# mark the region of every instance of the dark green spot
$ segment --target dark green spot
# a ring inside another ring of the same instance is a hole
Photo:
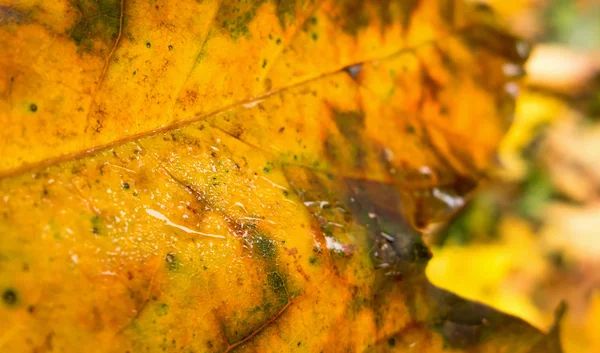
[[[494,13],[494,9],[488,4],[484,2],[476,2],[474,7],[476,11],[484,12],[487,13],[492,14]]]
[[[249,23],[255,18],[258,8],[266,0],[258,0],[256,1],[247,1],[241,2],[235,1],[227,2],[223,2],[219,9],[215,19],[217,23],[219,23],[222,30],[228,33],[235,40],[241,37],[250,38],[251,34],[249,31]]]
[[[270,260],[274,259],[276,253],[275,242],[262,235],[256,235],[253,240],[253,245],[258,253],[262,258]]]
[[[125,183],[122,184],[122,187],[127,190],[130,189],[130,185],[129,184],[125,182]]]
[[[333,249],[331,251],[332,256],[338,258],[344,258],[346,255],[343,250]]]
[[[118,37],[121,24],[121,0],[76,0],[74,5],[80,14],[79,19],[70,32],[74,42],[83,49],[89,51],[96,51],[103,56],[107,56]],[[98,41],[103,42],[103,46],[96,45]]]
[[[29,108],[31,112],[36,112],[38,110],[38,106],[36,104],[32,103],[33,104],[30,104]]]
[[[440,1],[439,9],[439,13],[446,23],[452,27],[454,27],[455,23],[455,1],[453,0],[442,0],[444,1]],[[477,8],[477,5],[474,6]]]
[[[350,309],[355,313],[359,313],[363,308],[368,307],[368,303],[367,299],[361,296],[354,294],[353,293],[353,298],[350,304]]]
[[[295,11],[295,4],[296,0],[273,0],[277,5],[277,11],[276,11],[281,27],[285,30],[288,23],[292,23],[296,16]]]
[[[344,2],[341,6],[341,15],[337,20],[341,22],[341,27],[343,31],[353,36],[356,36],[359,30],[366,28],[369,24],[370,20],[366,7],[366,2],[362,0],[350,0]]]
[[[95,215],[96,216],[93,216],[91,220],[92,226],[92,233],[97,234],[101,234],[102,224],[102,220],[99,216]]]
[[[160,317],[167,315],[169,311],[169,307],[168,304],[164,303],[159,303],[156,308],[155,311],[156,315]]]
[[[147,48],[151,48],[151,43],[150,42],[146,42],[146,46]]]
[[[18,296],[15,290],[9,288],[5,290],[2,296],[3,300],[4,303],[8,306],[14,306],[17,304],[18,300]]]
[[[174,253],[172,252],[166,254],[165,260],[167,269],[171,271],[175,271],[178,269],[179,265],[176,257]]]
[[[364,113],[360,111],[338,111],[334,109],[333,111],[336,124],[341,133],[349,139],[354,140],[358,137],[360,132],[364,127]]]
[[[267,280],[269,285],[271,289],[275,295],[280,305],[287,303],[289,299],[286,287],[285,281],[278,272],[274,271],[275,272],[270,272],[267,276]]]
[[[365,114],[361,111],[339,111],[334,108],[332,108],[333,117],[338,129],[347,141],[347,145],[351,147],[354,158],[353,158],[357,166],[362,169],[364,166],[366,156],[366,152],[364,148],[365,144],[361,135],[365,127]]]

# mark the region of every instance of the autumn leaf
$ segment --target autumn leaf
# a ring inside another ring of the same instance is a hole
[[[0,230],[1,350],[13,352],[32,351],[140,352],[144,351],[235,352],[408,352],[560,352],[555,329],[548,337],[518,319],[438,289],[428,282],[423,271],[431,255],[418,231],[445,220],[464,203],[464,197],[484,175],[510,120],[518,77],[529,46],[500,31],[488,8],[451,0],[325,1],[17,1],[1,0],[0,5]]]
[[[598,73],[600,69],[596,30],[600,4],[593,2],[564,1],[544,2],[525,1],[487,1],[499,13],[510,11],[511,27],[520,34],[538,42],[526,64],[527,76],[517,101],[514,121],[499,148],[499,168],[495,182],[480,189],[470,202],[449,224],[425,235],[426,244],[432,245],[433,259],[427,266],[427,276],[433,283],[467,298],[474,299],[520,317],[540,328],[550,327],[554,319],[553,313],[559,302],[566,302],[570,309],[561,321],[561,345],[565,353],[600,353],[599,328],[600,259],[598,191],[600,171],[597,152],[600,148]]]

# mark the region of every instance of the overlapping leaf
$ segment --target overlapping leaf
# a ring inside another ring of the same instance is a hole
[[[517,73],[527,47],[498,31],[485,17],[486,9],[472,9],[457,1],[160,1],[69,1],[0,2],[1,45],[0,128],[0,287],[2,291],[0,347],[9,351],[103,351],[279,352],[283,351],[346,352],[437,352],[445,349],[474,352],[552,352],[558,345],[523,322],[439,290],[428,283],[422,271],[430,255],[416,230],[447,218],[482,175],[510,118],[515,84],[507,73]]]

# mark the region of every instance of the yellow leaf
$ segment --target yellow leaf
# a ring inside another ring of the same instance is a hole
[[[527,323],[433,287],[426,279],[423,270],[430,256],[416,229],[447,219],[485,172],[512,113],[514,77],[504,74],[503,65],[521,65],[528,47],[497,29],[494,23],[459,1],[166,1],[1,1],[0,11],[0,73],[0,288],[2,292],[0,349],[10,351],[152,352],[156,351],[263,352],[302,351],[321,352],[438,352],[444,349],[469,352],[534,352],[548,339]]]

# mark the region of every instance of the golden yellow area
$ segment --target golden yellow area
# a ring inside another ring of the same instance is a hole
[[[501,308],[505,312],[525,318],[532,324],[541,329],[546,329],[552,324],[553,316],[544,315],[522,293],[518,288],[505,289],[497,284],[510,277],[516,270],[517,264],[526,263],[528,267],[520,275],[527,276],[542,276],[547,270],[541,253],[532,251],[535,245],[535,240],[533,232],[527,223],[518,219],[503,219],[501,227],[503,240],[498,244],[465,246],[449,246],[439,249],[434,249],[434,257],[427,269],[427,275],[435,284],[445,288],[452,288],[460,295],[473,300],[481,301],[492,306]]]
[[[515,115],[519,117],[511,127],[500,143],[498,150],[502,163],[506,165],[506,168],[502,170],[504,176],[509,179],[515,179],[522,178],[526,172],[526,163],[520,155],[522,151],[535,135],[536,130],[545,125],[553,122],[566,110],[562,102],[555,97],[529,91],[525,91],[520,97],[517,102]]]
[[[5,0],[0,3],[3,9],[0,45],[6,49],[0,59],[1,74],[0,79],[0,152],[0,173],[7,174],[22,167],[104,146],[167,126],[176,122],[194,120],[236,104],[339,70],[345,66],[386,57],[440,38],[445,38],[475,22],[471,12],[460,2],[423,1],[411,5],[398,1],[379,2],[291,1],[277,7],[274,2],[190,1],[171,3],[164,1],[22,1],[15,3]]]

